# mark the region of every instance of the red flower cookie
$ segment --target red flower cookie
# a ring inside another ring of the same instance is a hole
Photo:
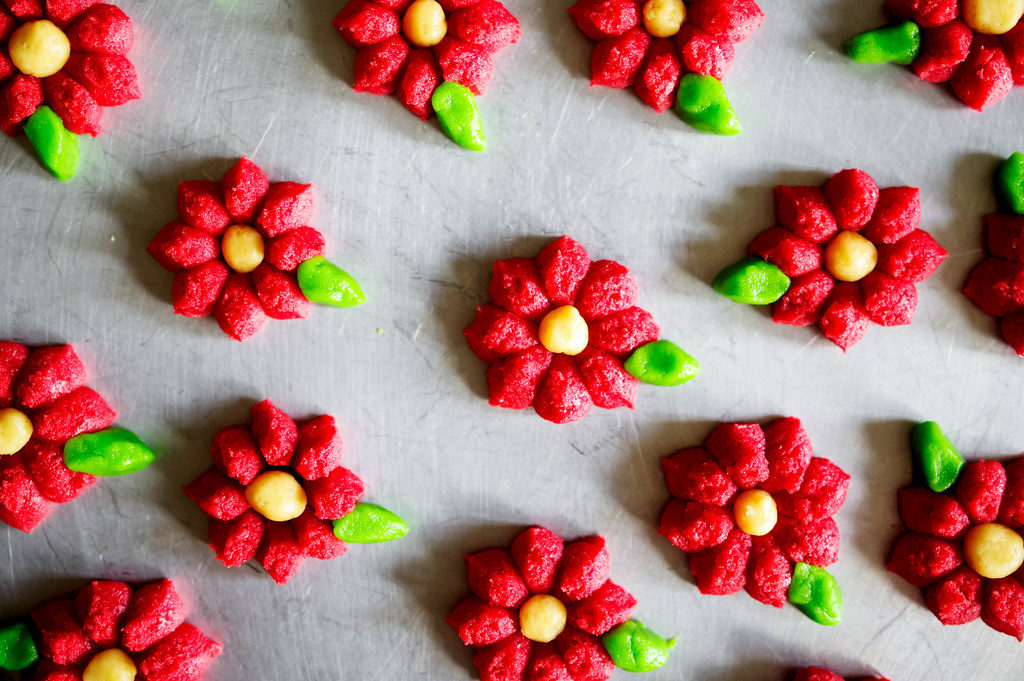
[[[845,681],[845,678],[834,672],[818,667],[811,666],[799,669],[792,678],[792,681]],[[851,678],[851,681],[889,681],[887,678],[874,677],[861,677]]]
[[[542,418],[560,424],[584,417],[594,405],[604,408],[633,407],[638,379],[660,385],[677,385],[695,377],[698,369],[694,359],[668,341],[657,341],[660,331],[649,312],[635,306],[639,290],[629,270],[619,263],[610,260],[592,261],[583,246],[566,235],[548,244],[535,259],[515,258],[496,262],[489,292],[492,301],[478,308],[475,320],[463,331],[471,350],[489,366],[487,374],[491,405],[515,409],[533,408]]]
[[[0,521],[25,532],[32,532],[57,504],[69,503],[96,481],[95,475],[119,475],[140,470],[152,460],[153,454],[133,435],[122,429],[108,429],[117,415],[98,393],[85,385],[87,373],[84,366],[71,345],[34,348],[13,341],[0,341]],[[132,447],[132,469],[106,467],[97,461],[111,451],[108,446],[115,441]]]
[[[750,37],[765,19],[755,0],[579,0],[568,11],[585,36],[596,42],[591,59],[591,86],[618,88],[633,87],[638,97],[658,112],[664,112],[677,101],[677,93],[685,99],[684,89],[679,84],[692,80],[696,88],[703,77],[721,81],[731,66],[735,55],[735,44]],[[723,134],[735,133],[714,130]]]
[[[764,231],[748,245],[751,258],[722,271],[714,284],[717,291],[741,303],[771,304],[774,323],[802,326],[817,324],[823,335],[845,351],[862,339],[870,325],[893,326],[910,324],[917,304],[916,284],[928,279],[948,254],[929,233],[918,228],[921,213],[919,189],[911,187],[879,188],[876,182],[862,170],[851,169],[838,172],[822,188],[777,186],[774,191],[777,225]],[[736,286],[757,286],[760,278],[780,282],[779,286],[755,301],[735,296]],[[752,263],[757,258],[769,264]]]
[[[377,506],[358,502],[365,492],[362,480],[340,464],[343,446],[333,417],[325,415],[297,423],[267,399],[251,408],[249,425],[231,425],[215,434],[211,448],[213,466],[182,489],[209,517],[209,538],[218,559],[228,567],[238,567],[255,557],[278,584],[285,584],[307,557],[328,560],[342,556],[346,550],[346,542],[373,543],[400,538],[408,530],[400,518]]]
[[[134,588],[121,581],[93,581],[75,594],[41,603],[32,609],[29,619],[0,627],[0,660],[4,661],[3,669],[24,670],[24,675],[40,681],[70,681],[101,678],[138,678],[144,681],[198,681],[223,648],[185,620],[188,610],[169,579]]]
[[[806,606],[794,595],[794,573],[799,565],[825,568],[838,560],[839,529],[832,517],[845,501],[850,477],[829,460],[814,456],[810,441],[798,419],[790,417],[774,420],[762,427],[752,423],[724,423],[713,430],[701,447],[684,449],[662,460],[662,470],[672,497],[661,513],[658,532],[689,556],[689,567],[702,594],[725,595],[744,589],[756,600],[780,608],[788,600]],[[808,574],[823,572],[803,567]]]
[[[1005,463],[981,460],[966,463],[933,422],[918,425],[911,438],[917,476],[922,482],[900,490],[898,496],[899,512],[904,531],[894,542],[886,567],[923,591],[926,605],[944,625],[964,624],[979,619],[994,629],[1024,641],[1024,539],[1024,456]]]
[[[310,301],[347,309],[366,300],[356,280],[323,258],[327,245],[322,233],[309,226],[313,211],[313,185],[290,182],[270,182],[260,168],[243,156],[218,182],[200,180],[180,182],[177,193],[178,219],[167,224],[154,237],[146,250],[163,268],[175,274],[172,291],[175,314],[197,318],[213,314],[222,330],[234,340],[245,341],[259,331],[268,319],[294,319],[307,317]]]
[[[473,661],[483,681],[562,679],[608,680],[617,665],[630,671],[648,671],[662,666],[673,643],[664,640],[629,618],[638,603],[634,597],[610,580],[610,558],[602,536],[587,537],[565,544],[562,538],[544,527],[531,527],[516,537],[509,547],[485,549],[465,556],[471,594],[458,603],[445,619],[465,644],[475,649]],[[660,649],[642,663],[644,649]],[[648,646],[634,645],[637,637],[643,635]]]

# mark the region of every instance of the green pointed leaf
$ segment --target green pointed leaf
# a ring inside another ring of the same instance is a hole
[[[333,524],[335,536],[340,540],[349,543],[380,543],[387,542],[401,538],[408,532],[408,526],[404,520],[392,512],[378,505],[367,503],[357,503],[354,509],[344,517],[334,520]]]
[[[446,81],[437,87],[431,97],[431,104],[445,133],[458,145],[471,151],[484,151],[487,146],[481,115],[472,91],[463,85],[453,81]]]
[[[741,132],[742,126],[738,117],[726,94],[723,84],[713,76],[688,73],[682,77],[677,94],[675,111],[684,122],[700,131],[727,136],[732,136]]]
[[[716,277],[712,285],[718,293],[738,303],[757,305],[766,305],[774,302],[781,298],[789,288],[791,281],[777,266],[757,257],[752,256],[744,259],[722,270]]]
[[[44,165],[53,175],[63,182],[74,177],[79,163],[79,153],[78,136],[65,128],[59,116],[47,106],[42,105],[24,123],[24,132]]]
[[[929,421],[918,424],[912,431],[910,440],[916,468],[931,489],[936,492],[944,492],[956,482],[966,462],[936,423]]]
[[[811,619],[817,623],[832,627],[841,621],[842,611],[842,592],[835,578],[823,568],[800,562],[796,564],[788,593],[788,600],[796,605]]]
[[[0,669],[11,671],[17,671],[25,669],[35,663],[39,657],[34,640],[27,626],[21,622],[0,627]]]
[[[1024,214],[1024,153],[1016,152],[1001,163],[996,175],[996,186],[999,199],[1006,208],[1018,214]]]
[[[76,436],[67,441],[64,446],[64,460],[67,467],[74,471],[105,477],[126,475],[140,471],[149,466],[157,458],[152,450],[133,433],[125,429],[116,427],[93,433]]]
[[[617,667],[629,672],[647,672],[663,667],[668,661],[669,651],[676,646],[676,638],[666,640],[636,620],[630,620],[610,630],[602,636],[602,643]]]
[[[298,284],[304,296],[313,302],[340,308],[350,308],[365,302],[366,298],[359,284],[355,279],[322,256],[316,256],[301,263],[297,270]]]
[[[662,386],[678,386],[691,380],[699,374],[700,368],[696,360],[671,341],[659,340],[639,346],[624,363],[625,370],[639,380],[651,384]]]
[[[846,41],[845,48],[847,55],[853,60],[860,63],[895,63],[903,65],[910,65],[916,57],[921,47],[921,34],[920,27],[912,21],[902,21],[902,22],[862,33]]]

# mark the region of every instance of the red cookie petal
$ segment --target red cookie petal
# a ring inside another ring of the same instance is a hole
[[[101,3],[94,5],[80,15],[66,32],[71,44],[72,51],[98,53],[125,56],[130,51],[133,41],[132,21],[122,10],[111,4]]]
[[[690,555],[689,566],[701,593],[713,595],[726,595],[734,593],[744,588],[746,580],[746,570],[751,548],[751,536],[735,528],[723,543],[708,550]]]
[[[900,537],[894,545],[886,569],[899,575],[915,586],[928,587],[939,579],[962,565],[964,561],[961,546],[951,541],[915,533],[907,533]]]
[[[805,474],[804,480],[799,491],[793,494],[782,492],[775,496],[779,512],[807,523],[834,515],[844,503],[850,480],[850,476],[832,462],[823,458],[816,457],[811,459]]]
[[[250,508],[242,486],[227,476],[215,466],[209,469],[203,474],[182,488],[182,492],[190,499],[197,503],[208,516],[226,521],[236,518]]]
[[[1005,213],[991,213],[983,217],[983,225],[985,245],[990,255],[1019,263],[1024,263],[1024,216]]]
[[[231,224],[231,218],[222,200],[220,187],[217,183],[205,180],[194,180],[179,183],[177,194],[177,211],[182,220],[193,227],[215,237],[219,236]]]
[[[923,29],[921,37],[921,48],[911,66],[919,78],[928,82],[939,83],[947,82],[969,55],[974,36],[973,32],[963,21],[955,20],[940,27]]]
[[[539,344],[536,325],[518,316],[501,309],[495,305],[488,303],[478,309],[475,319],[464,331],[470,349],[483,361],[492,362],[503,357],[520,353]]]
[[[181,221],[172,221],[163,227],[155,236],[145,250],[165,269],[174,272],[191,268],[217,259],[220,253],[220,247],[216,238]]]
[[[969,56],[953,75],[951,83],[954,92],[959,99],[972,108],[978,111],[1003,99],[1010,91],[1014,84],[1013,74],[1005,54],[995,41],[976,39],[973,44]]]
[[[529,589],[516,569],[509,551],[496,548],[479,551],[465,556],[469,585],[472,592],[486,602],[502,607],[517,608],[529,597]]]
[[[94,649],[94,645],[83,630],[76,617],[74,603],[70,600],[57,600],[38,605],[31,610],[31,617],[40,634],[37,640],[42,657],[60,665],[73,665],[84,663]]]
[[[360,49],[357,53],[354,64],[354,89],[358,92],[364,92],[383,95],[392,93],[397,89],[400,75],[410,53],[411,47],[401,36],[396,35],[377,44]]]
[[[735,49],[732,43],[726,38],[712,35],[690,24],[684,24],[680,31],[674,38],[684,65],[688,71],[702,75],[709,75],[720,80],[728,73],[735,57]]]
[[[533,260],[524,258],[515,258],[507,260],[499,260],[493,264],[493,275],[489,287],[489,293],[493,303],[517,315],[532,319],[538,319],[551,308],[551,303],[546,294],[536,265]]]
[[[574,681],[604,681],[612,676],[615,666],[601,642],[598,638],[572,628],[568,626],[555,642],[556,646],[572,676]]]
[[[225,207],[234,221],[246,224],[251,224],[262,201],[270,186],[269,180],[260,168],[243,156],[237,163],[224,174],[219,186],[223,196]]]
[[[584,34],[592,40],[599,41],[622,34],[631,29],[640,26],[640,13],[636,2],[629,0],[579,0],[576,4],[569,8],[570,15]]]
[[[861,280],[860,285],[864,300],[864,307],[873,322],[883,326],[892,326],[911,324],[918,299],[916,288],[912,283],[890,276],[876,269]]]
[[[441,70],[444,81],[456,81],[469,89],[476,95],[483,94],[493,73],[493,65],[489,52],[485,49],[449,36],[445,38],[433,49]]]
[[[518,628],[518,623],[509,610],[486,602],[471,596],[460,601],[444,619],[456,632],[465,645],[476,647],[489,646],[512,635]]]
[[[678,548],[687,553],[694,553],[706,550],[719,545],[727,539],[730,533],[735,527],[731,511],[718,506],[674,499],[667,504],[660,517],[658,534],[665,537]]]
[[[84,367],[71,345],[45,347],[34,351],[30,354],[21,370],[16,389],[16,399],[19,404],[32,409],[46,405],[84,385],[86,374]]]
[[[835,174],[825,185],[823,190],[840,229],[859,230],[868,224],[874,212],[879,199],[879,186],[867,173],[857,169],[847,169]]]
[[[591,261],[588,253],[580,243],[565,235],[544,247],[535,259],[544,288],[553,305],[562,305],[574,303],[579,289],[591,266]]]
[[[0,129],[9,136],[13,136],[21,132],[20,123],[31,115],[44,101],[42,82],[37,78],[18,74],[6,81],[0,89]]]
[[[123,629],[123,645],[128,651],[138,652],[146,649],[163,639],[183,623],[186,615],[186,609],[170,580],[165,579],[142,587],[134,593],[125,617],[125,623]]]
[[[629,270],[618,262],[608,260],[594,261],[580,288],[576,302],[576,306],[584,318],[589,321],[600,320],[607,316],[634,306],[638,293],[637,286]]]
[[[487,369],[487,381],[489,389],[489,403],[494,406],[515,409],[525,409],[534,403],[538,384],[550,365],[553,355],[543,347],[537,346],[522,353],[493,363]]]
[[[293,522],[293,528],[304,553],[308,557],[323,560],[329,560],[339,557],[344,554],[347,548],[346,544],[337,538],[333,532],[333,525],[325,520],[318,519],[309,507]]]
[[[894,244],[918,228],[921,215],[920,190],[915,187],[889,187],[879,190],[879,197],[875,213],[861,233],[875,244]]]
[[[315,256],[324,255],[326,251],[326,243],[324,238],[318,230],[307,226],[303,226],[284,233],[268,241],[266,261],[277,269],[285,271],[293,271],[304,261]]]
[[[46,104],[58,115],[67,129],[77,134],[88,134],[94,136],[100,134],[101,107],[88,90],[61,71],[43,81],[43,87]]]
[[[138,665],[142,677],[148,681],[198,681],[205,673],[211,661],[223,651],[222,646],[209,638],[200,630],[186,622],[160,642],[142,658]]]
[[[282,320],[307,318],[310,307],[310,302],[303,294],[299,286],[295,275],[289,272],[283,272],[265,264],[261,264],[250,274],[261,306],[269,318]]]
[[[175,314],[195,318],[205,317],[213,313],[230,273],[226,265],[218,260],[215,260],[175,274],[172,284],[173,307]]]
[[[753,537],[750,558],[747,568],[747,575],[745,590],[758,601],[780,608],[787,602],[789,586],[792,580],[793,568],[792,563],[769,536]]]
[[[963,288],[964,294],[987,315],[999,317],[1024,308],[1024,264],[1010,262],[999,258],[986,258],[976,265],[971,271]]]
[[[333,417],[329,415],[322,415],[316,418],[298,424],[297,452],[292,465],[305,480],[314,480],[324,477],[341,464],[342,452],[342,441]]]
[[[433,111],[431,100],[434,91],[442,81],[442,75],[440,67],[431,50],[420,48],[411,51],[405,70],[398,85],[397,94],[399,99],[407,109],[425,121]]]
[[[737,487],[722,468],[710,456],[707,451],[701,448],[691,448],[682,450],[662,460],[661,467],[668,487],[673,496],[683,499],[719,506],[725,506],[730,503],[736,494]]]
[[[91,475],[70,470],[64,462],[62,445],[32,439],[20,452],[23,464],[40,494],[50,501],[57,503],[66,503],[78,497],[83,491],[96,482],[96,478]]]
[[[497,0],[479,0],[481,1],[455,12],[448,17],[448,33],[454,37],[468,43],[474,44],[490,52],[494,52],[518,41],[521,36],[520,22]]]
[[[704,442],[704,447],[721,466],[741,490],[751,488],[768,478],[769,468],[765,455],[766,439],[763,431],[758,424],[726,423],[716,427]]]
[[[822,250],[821,246],[797,236],[788,230],[778,227],[771,227],[763,232],[750,243],[747,254],[757,255],[777,266],[789,277],[795,277],[813,272],[820,269],[822,264]]]
[[[675,93],[682,75],[683,63],[678,55],[673,41],[668,39],[657,39],[652,42],[634,82],[634,87],[638,97],[660,114],[673,106]]]
[[[91,640],[103,647],[115,646],[119,641],[123,615],[127,612],[133,589],[126,584],[118,581],[93,581],[78,592],[75,601],[76,614],[85,632]]]
[[[262,454],[268,465],[273,466],[287,466],[292,458],[298,438],[298,429],[296,423],[282,410],[276,407],[269,399],[254,405],[250,410],[250,421],[253,434]]]
[[[608,580],[610,572],[610,557],[603,537],[595,536],[582,539],[566,544],[556,585],[559,592],[571,601],[579,601],[593,593]]]
[[[401,20],[398,13],[369,0],[353,0],[345,5],[332,21],[333,26],[338,30],[344,40],[357,49],[376,44],[399,34],[401,27]]]
[[[15,392],[15,383],[17,376],[29,354],[29,349],[25,345],[10,341],[0,341],[0,407],[8,407],[13,403]]]
[[[941,537],[953,538],[960,536],[967,528],[971,522],[965,510],[949,495],[939,494],[923,487],[912,487],[898,490],[898,506],[901,519],[910,531]]]
[[[957,18],[958,14],[958,0],[887,0],[884,5],[885,11],[894,18],[909,19],[913,21],[923,28],[931,28],[943,25]]]
[[[61,443],[80,434],[95,432],[110,426],[116,415],[101,396],[89,387],[82,387],[58,399],[33,416],[34,436],[48,441]]]
[[[514,634],[490,646],[480,649],[474,654],[473,663],[478,670],[481,681],[518,681],[522,679],[529,660],[531,648],[531,642],[519,633]]]
[[[568,612],[568,623],[579,630],[598,636],[602,635],[614,627],[627,621],[637,606],[637,600],[624,589],[608,580],[587,598],[569,605]]]
[[[213,463],[229,476],[244,485],[248,485],[262,470],[264,464],[255,439],[251,431],[247,426],[239,425],[225,427],[213,436],[211,451]]]
[[[856,285],[844,282],[837,282],[822,312],[818,323],[823,335],[838,346],[845,352],[863,338],[872,321],[864,307],[863,297]]]
[[[1024,640],[1024,587],[1012,577],[1002,579],[985,581],[981,616],[983,621],[995,630],[1012,636],[1019,640]]]
[[[285,584],[297,571],[305,559],[305,554],[303,548],[300,544],[291,525],[287,523],[265,522],[264,535],[256,554],[257,558],[274,581],[279,584]]]
[[[878,269],[902,280],[915,283],[926,280],[948,256],[948,252],[927,232],[917,229],[893,245],[881,245],[878,249]]]
[[[41,495],[25,467],[19,454],[4,456],[0,461],[0,521],[27,533],[32,531],[46,517],[54,505]]]
[[[628,354],[641,345],[658,339],[660,330],[653,318],[647,311],[637,307],[632,307],[610,315],[590,326],[590,343],[592,347],[619,355]]]
[[[264,202],[256,223],[267,236],[271,238],[306,225],[310,222],[313,212],[313,196],[312,185],[289,182],[280,182],[271,184],[264,198]]]
[[[773,494],[779,492],[796,492],[802,484],[808,467],[813,457],[813,450],[810,440],[798,418],[787,417],[774,420],[763,426],[766,446],[765,455],[768,463],[769,475],[760,485],[760,489]]]
[[[211,548],[215,551],[217,559],[227,567],[238,567],[255,557],[264,533],[264,522],[257,512],[250,509],[233,520],[225,522],[213,518],[209,518],[208,527]]]
[[[72,53],[64,69],[68,75],[85,87],[101,106],[118,106],[139,98],[141,94],[135,69],[131,62],[123,56],[88,53]]]
[[[608,38],[597,43],[591,55],[591,87],[600,86],[615,88],[623,88],[631,86],[635,80],[651,42],[651,37],[644,29],[637,27],[629,30],[621,35]]]
[[[780,185],[774,188],[774,198],[777,218],[781,226],[799,236],[815,243],[823,243],[832,237],[839,229],[823,191],[817,187]]]
[[[558,355],[553,358],[548,371],[539,382],[534,402],[534,409],[539,416],[555,423],[564,423],[577,420],[588,414],[593,405],[593,401],[580,375],[569,358],[564,355]]]
[[[932,585],[925,591],[925,599],[928,607],[944,625],[966,624],[977,619],[982,613],[982,578],[969,567],[964,566],[948,574]]]
[[[344,467],[337,467],[325,477],[309,482],[304,485],[309,502],[318,518],[325,520],[331,520],[340,518],[351,512],[365,491],[364,485],[359,477]]]
[[[531,593],[546,593],[551,590],[558,567],[564,551],[564,543],[561,537],[542,527],[531,527],[516,537],[510,548],[512,561]]]
[[[822,567],[826,567],[836,562],[838,556],[840,536],[838,528],[833,518],[827,517],[821,520],[804,523],[788,518],[780,518],[776,527],[772,534],[780,549],[794,562],[802,562]]]
[[[633,408],[639,381],[626,371],[620,360],[601,352],[589,352],[580,358],[578,366],[581,378],[595,405],[602,408],[611,409],[620,407]]]
[[[538,643],[533,645],[529,665],[525,673],[524,681],[575,681],[565,661],[558,652],[554,644],[542,644]]]
[[[687,8],[687,20],[710,34],[727,40],[733,43],[742,41],[749,37],[764,22],[764,15],[754,0],[698,0],[689,4]]]
[[[1000,320],[1000,334],[1005,341],[1011,346],[1018,356],[1024,356],[1024,310],[1009,313]]]
[[[267,317],[249,276],[231,273],[227,278],[220,295],[214,306],[213,312],[219,326],[230,338],[242,342],[256,334],[266,322]]]
[[[59,25],[64,25],[93,5],[98,1],[96,0],[46,0],[46,15],[53,21]],[[40,4],[38,0],[30,0],[30,2]]]
[[[1014,80],[1014,84],[1018,86],[1024,86],[1024,23],[1019,22],[1014,28],[1001,36],[1001,43],[1009,64]]]

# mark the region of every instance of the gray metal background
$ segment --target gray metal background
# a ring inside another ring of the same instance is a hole
[[[493,85],[481,101],[492,148],[480,156],[463,151],[390,99],[352,93],[352,52],[328,24],[343,0],[119,0],[135,21],[144,100],[105,112],[105,134],[85,144],[79,177],[63,187],[46,175],[20,139],[2,143],[0,336],[37,343],[73,341],[91,369],[91,381],[119,410],[119,419],[166,454],[149,472],[103,483],[57,512],[33,535],[0,528],[0,616],[96,576],[179,579],[192,604],[192,617],[227,646],[208,679],[465,679],[472,658],[441,619],[465,589],[462,552],[510,540],[523,525],[540,522],[567,536],[602,532],[610,541],[614,578],[639,598],[638,618],[682,641],[669,665],[650,679],[778,680],[789,667],[818,661],[850,674],[878,670],[896,680],[985,681],[1020,679],[1021,644],[978,623],[944,629],[924,607],[920,593],[881,567],[895,524],[894,491],[909,479],[908,423],[937,419],[967,455],[1008,456],[1024,446],[1020,415],[1024,363],[994,336],[994,326],[957,292],[963,277],[979,255],[979,216],[995,207],[988,182],[995,159],[1023,146],[1020,91],[981,116],[899,67],[854,66],[836,50],[844,37],[879,23],[879,3],[850,0],[764,1],[767,24],[741,48],[726,86],[747,130],[732,140],[695,133],[670,114],[656,116],[629,93],[588,89],[589,44],[565,15],[569,0],[508,0],[524,27],[524,38],[499,56]],[[777,611],[746,596],[701,597],[687,574],[682,555],[655,534],[654,520],[666,495],[657,460],[700,440],[717,420],[760,420],[784,414],[801,416],[818,452],[835,460],[853,476],[849,499],[837,517],[844,539],[835,573],[847,594],[844,622],[833,630],[814,625],[791,606]],[[486,405],[484,367],[468,350],[460,334],[485,296],[494,258],[534,255],[547,240],[566,232],[580,239],[595,258],[616,258],[634,269],[644,306],[704,367],[699,380],[675,390],[641,387],[637,411],[598,411],[571,426],[552,426],[529,412],[501,411]],[[908,184],[923,188],[923,224],[952,252],[948,262],[923,286],[913,326],[872,330],[846,357],[814,331],[773,325],[762,312],[720,299],[706,283],[772,220],[771,187],[779,183],[817,183],[852,165],[871,172],[882,186]],[[370,302],[350,312],[319,308],[304,322],[273,322],[243,346],[227,339],[212,321],[174,317],[169,303],[171,278],[142,249],[173,213],[178,180],[219,176],[244,153],[276,178],[316,183],[317,225],[328,237],[331,258],[362,280]],[[206,547],[205,518],[178,488],[209,466],[209,438],[267,396],[296,416],[331,412],[342,422],[349,465],[369,484],[369,498],[405,515],[413,531],[400,543],[352,547],[342,560],[310,563],[284,588],[252,569],[225,570]]]

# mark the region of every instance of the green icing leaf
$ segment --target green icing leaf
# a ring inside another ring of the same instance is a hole
[[[334,520],[333,524],[335,536],[340,540],[349,543],[382,543],[402,538],[408,531],[408,526],[404,520],[392,512],[378,505],[367,503],[357,503],[354,509],[344,517]]]
[[[639,346],[624,364],[626,370],[640,381],[661,386],[678,386],[691,380],[699,374],[700,368],[696,360],[671,341],[659,340]]]
[[[903,65],[910,65],[916,57],[921,47],[921,32],[919,26],[911,21],[904,21],[896,24],[868,31],[853,37],[846,41],[845,48],[847,55],[853,60],[860,63],[895,63]]]
[[[966,462],[936,423],[929,421],[918,424],[912,431],[910,441],[916,468],[931,489],[936,492],[944,492],[956,482]]]
[[[675,638],[666,640],[636,620],[630,620],[610,630],[602,636],[602,643],[617,667],[630,672],[647,672],[663,667],[668,661],[669,651],[677,645]]]
[[[366,298],[359,284],[355,279],[322,256],[316,256],[302,262],[297,269],[297,280],[303,294],[309,301],[340,308],[350,308],[365,302]]]
[[[766,305],[774,302],[781,298],[789,288],[791,281],[777,266],[757,257],[752,256],[744,259],[722,270],[714,280],[712,286],[718,293],[738,303],[757,305]]]
[[[24,123],[24,132],[42,162],[49,171],[62,182],[72,178],[76,173],[79,162],[79,153],[78,136],[65,128],[59,116],[47,106],[42,105]]]
[[[484,151],[487,146],[481,115],[472,91],[458,82],[447,81],[440,84],[434,91],[431,98],[431,104],[445,133],[458,145],[471,151]]]
[[[732,136],[741,132],[742,126],[736,113],[728,99],[721,81],[709,75],[701,75],[694,73],[688,73],[681,78],[676,98],[675,111],[684,122],[700,131],[727,136]]]
[[[0,628],[0,669],[11,671],[17,671],[25,669],[35,663],[39,657],[34,640],[27,626],[19,622]]]
[[[1000,200],[1007,209],[1019,214],[1024,214],[1024,153],[1016,152],[1001,163],[996,175],[996,188]]]
[[[817,623],[828,626],[834,626],[840,622],[842,614],[842,592],[835,578],[823,568],[800,562],[796,564],[788,593],[789,602],[796,604],[806,616]]]
[[[74,471],[105,477],[126,475],[140,471],[149,466],[156,458],[152,450],[141,441],[134,433],[122,428],[111,428],[97,432],[76,436],[67,441],[64,446],[64,460],[67,467]]]

